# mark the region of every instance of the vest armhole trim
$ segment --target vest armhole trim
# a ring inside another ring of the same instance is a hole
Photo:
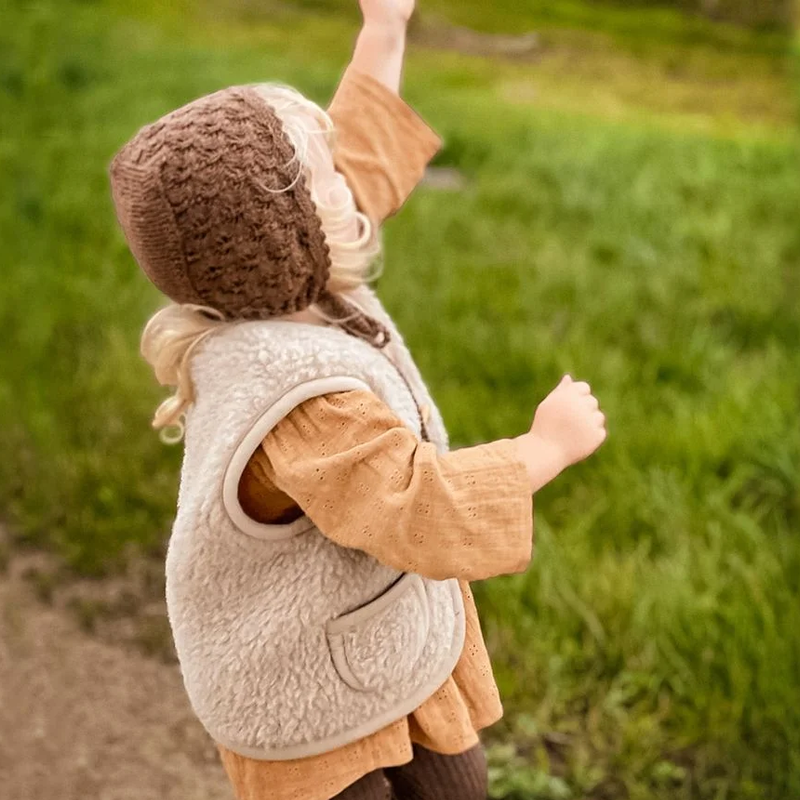
[[[222,506],[230,519],[239,531],[251,537],[266,541],[285,540],[306,532],[315,526],[305,514],[289,524],[274,524],[260,523],[247,515],[239,502],[238,491],[240,479],[252,454],[271,430],[295,408],[307,400],[330,393],[357,390],[373,391],[371,387],[363,381],[349,376],[331,376],[312,380],[295,386],[286,392],[261,415],[241,439],[235,448],[225,470],[222,483]]]

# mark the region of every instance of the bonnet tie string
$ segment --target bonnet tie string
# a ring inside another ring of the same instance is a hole
[[[367,342],[380,351],[394,368],[406,386],[418,411],[422,441],[430,441],[425,416],[413,388],[405,374],[385,350],[391,339],[390,333],[384,325],[341,296],[325,291],[317,301],[317,306],[340,327],[348,333]]]
[[[338,326],[350,334],[362,339],[377,349],[383,349],[390,342],[391,338],[389,331],[382,323],[366,314],[356,306],[339,295],[326,291],[316,301],[319,308]]]

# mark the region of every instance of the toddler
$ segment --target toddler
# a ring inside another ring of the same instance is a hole
[[[568,466],[589,456],[605,440],[605,420],[588,385],[565,376],[536,410],[530,431],[518,436],[450,452],[442,419],[395,325],[368,286],[379,251],[378,226],[404,203],[440,145],[439,139],[399,97],[406,28],[414,0],[360,0],[364,21],[352,58],[327,113],[290,88],[270,84],[232,87],[200,98],[145,127],[115,156],[109,172],[117,215],[133,254],[151,281],[173,302],[150,319],[141,345],[160,382],[176,390],[156,411],[154,425],[185,439],[178,508],[166,561],[168,611],[184,682],[193,710],[216,743],[238,800],[412,800],[482,800],[487,794],[486,764],[477,733],[503,714],[468,582],[525,570],[532,551],[532,495]]]

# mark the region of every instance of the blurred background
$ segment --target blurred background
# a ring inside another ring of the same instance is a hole
[[[385,228],[386,266],[378,287],[435,392],[456,446],[522,433],[534,408],[565,371],[590,381],[608,416],[609,440],[597,455],[536,495],[536,559],[527,573],[477,586],[478,598],[506,707],[505,720],[489,732],[493,797],[511,800],[800,798],[800,134],[798,54],[792,0],[679,0],[658,2],[418,0],[405,80],[407,98],[443,136],[446,144],[417,194]],[[163,553],[176,498],[180,448],[163,446],[148,425],[162,392],[138,354],[140,328],[162,301],[139,274],[115,224],[105,171],[111,155],[143,124],[197,96],[229,84],[272,79],[290,83],[322,104],[331,97],[360,23],[356,0],[4,0],[0,19],[0,490],[0,785],[17,799],[229,798],[214,751],[187,711],[163,610]]]

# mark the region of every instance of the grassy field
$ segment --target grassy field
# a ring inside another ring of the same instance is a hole
[[[634,14],[564,2],[510,16],[513,5],[435,1],[428,16],[495,32],[532,28],[541,32],[543,51],[531,60],[498,62],[420,47],[413,50],[407,75],[408,94],[447,140],[438,164],[459,169],[467,186],[454,194],[423,187],[386,231],[386,269],[379,286],[441,404],[455,444],[521,433],[536,404],[566,370],[591,382],[609,418],[610,439],[597,456],[566,474],[536,497],[537,560],[528,573],[477,587],[508,714],[494,735],[494,794],[516,800],[575,798],[788,798],[800,796],[800,434],[796,419],[800,392],[800,141],[784,38],[691,21],[663,11]],[[18,545],[49,546],[73,568],[90,575],[123,568],[128,559],[161,553],[174,508],[179,451],[163,447],[147,427],[160,393],[137,352],[139,330],[160,300],[138,273],[114,224],[104,168],[115,149],[142,123],[200,94],[230,83],[279,78],[322,101],[330,95],[354,34],[354,16],[338,14],[339,0],[270,13],[245,0],[189,8],[187,3],[12,1],[0,13],[0,249],[3,271],[0,318],[7,339],[0,353],[0,507]]]

